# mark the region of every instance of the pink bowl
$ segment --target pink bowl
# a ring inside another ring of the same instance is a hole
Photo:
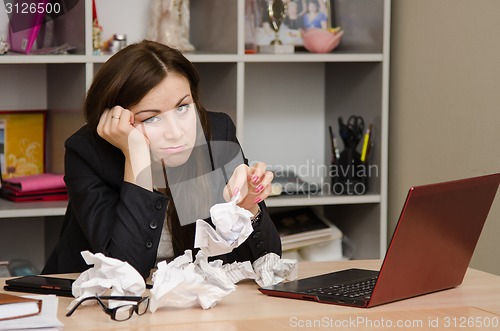
[[[342,36],[344,32],[343,30],[336,32],[337,33],[326,30],[315,28],[301,31],[303,40],[304,47],[309,51],[316,53],[326,53],[330,52],[337,47],[340,42]]]

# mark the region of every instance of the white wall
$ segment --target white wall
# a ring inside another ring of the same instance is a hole
[[[4,9],[2,5],[0,3],[0,9],[1,7],[0,14],[0,37],[4,37],[3,38],[5,41],[8,37],[8,22],[9,22],[7,13]]]
[[[147,18],[149,14],[150,1],[126,0],[96,0],[96,6],[99,23],[103,29],[102,40],[107,40],[115,34],[126,34],[128,44],[139,41],[146,38],[147,26],[142,23],[149,22]],[[123,31],[123,22],[126,22],[125,26],[128,27]],[[105,2],[105,6],[100,5]],[[140,17],[140,19],[135,18]]]
[[[411,185],[428,183],[491,173],[500,171],[500,92],[500,44],[499,40],[500,22],[500,0],[393,0],[392,5],[391,76],[390,101],[389,235],[391,235],[408,189]],[[500,246],[497,241],[500,234],[500,194],[498,194],[483,231],[472,261],[473,267],[500,275]]]

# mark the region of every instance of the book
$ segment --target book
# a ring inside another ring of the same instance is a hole
[[[35,193],[40,194],[40,191],[48,191],[58,189],[65,189],[64,174],[59,174],[46,173],[42,174],[16,177],[5,179],[3,181],[3,187],[10,190],[18,192],[27,193],[31,193],[37,191],[39,191]]]
[[[67,194],[67,189],[65,188],[48,189],[44,190],[38,190],[26,192],[16,190],[8,187],[4,187],[1,192],[7,195],[12,195],[18,197],[34,196],[39,195],[43,195],[62,194]]]
[[[16,202],[47,201],[55,201],[68,200],[67,190],[65,184],[63,174],[44,173],[35,175],[23,176],[10,178],[3,180],[3,185],[0,190],[0,195],[4,198]]]
[[[10,319],[19,318],[36,315],[40,313],[42,308],[42,300],[23,297],[4,293],[0,293],[0,321]]]
[[[30,202],[53,201],[63,201],[68,200],[68,195],[66,191],[59,193],[52,193],[30,194],[26,194],[18,195],[10,193],[6,190],[2,189],[0,192],[0,196],[4,198],[13,202]]]
[[[46,331],[50,330],[59,331],[63,329],[63,324],[58,320],[57,315],[59,301],[57,296],[48,294],[50,295],[34,295],[22,296],[24,297],[42,300],[42,308],[41,313],[31,316],[0,321],[0,331],[27,330],[35,329],[34,330]]]
[[[284,250],[297,248],[315,243],[342,238],[342,232],[328,220],[320,216],[311,208],[306,208],[301,208],[283,212],[275,213],[270,215],[280,235],[282,245]]]

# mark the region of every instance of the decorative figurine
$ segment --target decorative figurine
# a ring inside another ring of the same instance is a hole
[[[196,50],[189,40],[189,27],[190,21],[189,4],[189,0],[152,0],[151,5],[151,17],[150,24],[148,28],[148,39],[168,45],[184,52],[188,52]]]
[[[93,15],[92,28],[92,39],[93,53],[96,54],[101,54],[102,42],[102,36],[103,28],[99,24],[96,5],[95,4],[95,0],[93,0],[93,12],[92,17]]]
[[[3,55],[7,53],[9,49],[9,45],[8,42],[3,39],[3,36],[0,36],[0,55]]]
[[[94,54],[99,54],[101,53],[102,41],[102,27],[98,24],[97,19],[93,19],[92,34],[92,40],[93,50]]]

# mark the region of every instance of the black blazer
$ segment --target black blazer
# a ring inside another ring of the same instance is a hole
[[[129,262],[146,279],[149,275],[151,270],[155,265],[158,247],[165,216],[168,197],[156,191],[151,192],[136,185],[123,181],[124,171],[124,155],[120,150],[90,131],[85,125],[65,142],[65,180],[70,197],[59,240],[41,274],[82,272],[90,267],[83,259],[80,252],[86,250]],[[263,215],[261,222],[246,241],[230,253],[219,257],[226,263],[237,261],[254,261],[268,252],[273,252],[281,256],[281,243],[279,235],[267,211],[263,201],[260,205]],[[232,141],[237,143],[236,130],[233,122],[227,114],[208,112],[208,117],[212,133],[212,141]]]

